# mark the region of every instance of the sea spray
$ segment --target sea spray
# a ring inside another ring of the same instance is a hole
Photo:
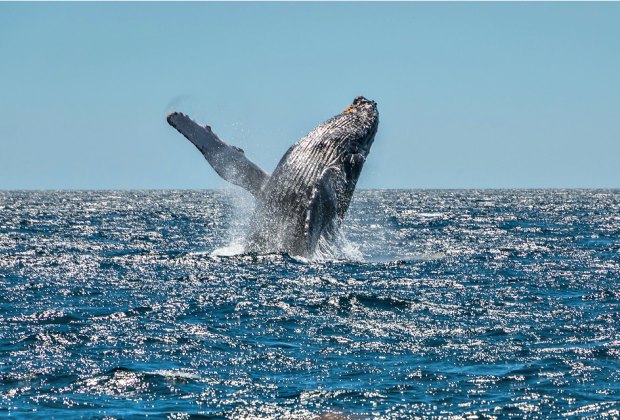
[[[229,215],[228,226],[223,236],[222,246],[215,249],[211,254],[215,256],[232,256],[244,253],[244,245],[245,237],[254,208],[255,202],[251,194],[239,187],[229,186],[221,191],[229,208]]]

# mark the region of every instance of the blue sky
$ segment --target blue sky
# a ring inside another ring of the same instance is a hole
[[[186,112],[198,121],[210,124],[222,139],[243,148],[248,156],[270,173],[286,149],[322,121],[341,111],[359,94],[378,101],[381,125],[358,186],[367,188],[620,187],[620,3],[113,3],[0,3],[0,189],[183,188],[221,188],[226,186],[192,146],[164,122],[166,113],[174,110]]]

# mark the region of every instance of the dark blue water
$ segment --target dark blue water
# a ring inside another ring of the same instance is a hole
[[[219,417],[284,417],[311,418],[331,413],[344,416],[395,418],[476,414],[500,416],[620,415],[620,190],[460,191],[358,191],[345,225],[346,241],[338,258],[309,261],[282,255],[252,256],[232,255],[248,216],[247,200],[235,193],[207,191],[105,192],[0,192],[0,416],[114,416],[192,414]]]

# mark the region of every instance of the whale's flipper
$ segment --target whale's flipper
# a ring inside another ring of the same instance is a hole
[[[196,146],[219,175],[226,180],[247,190],[255,196],[258,196],[269,178],[268,174],[255,164],[246,158],[242,149],[227,144],[218,138],[209,126],[201,126],[184,114],[175,112],[168,115],[167,122],[176,129]]]
[[[314,185],[307,210],[304,230],[304,234],[307,240],[307,245],[310,250],[314,248],[321,235],[328,235],[334,231],[338,226],[341,220],[339,216],[341,204],[339,198],[344,191],[346,182],[343,173],[337,168],[330,167],[324,170],[319,178]]]

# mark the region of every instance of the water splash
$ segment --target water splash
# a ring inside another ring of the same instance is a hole
[[[310,259],[316,261],[339,260],[364,262],[364,257],[358,245],[347,239],[346,235],[341,227],[329,239],[323,236],[319,240],[317,247],[313,255]]]
[[[215,249],[211,254],[215,256],[229,256],[241,255],[245,253],[244,244],[251,216],[254,210],[255,202],[251,194],[239,187],[229,186],[224,192],[230,206],[229,223],[226,231],[224,234],[226,244]]]
[[[219,247],[212,251],[211,255],[229,257],[246,254],[245,244],[255,205],[255,200],[248,192],[238,187],[228,187],[224,193],[230,203],[230,220],[225,236],[225,245]],[[300,261],[316,261],[339,260],[364,261],[364,257],[358,246],[347,239],[343,229],[339,229],[328,239],[322,236],[313,255],[306,258],[294,255],[292,257]]]

